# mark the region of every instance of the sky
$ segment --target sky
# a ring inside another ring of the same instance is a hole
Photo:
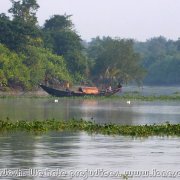
[[[123,38],[132,38],[138,41],[145,41],[153,37],[163,36],[168,39],[177,40],[180,36],[180,0],[48,0],[37,0],[37,2],[40,6],[37,15],[39,23],[42,26],[44,22],[55,14],[64,15],[65,13],[68,15],[72,15],[71,19],[75,26],[76,32],[80,35],[82,39],[89,41],[93,38],[100,36],[107,36]],[[0,0],[0,13],[7,13],[7,11],[11,6],[10,0]]]

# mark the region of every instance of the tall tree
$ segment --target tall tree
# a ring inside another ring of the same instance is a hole
[[[131,40],[117,39],[113,39],[109,37],[105,37],[107,38],[99,39],[101,38],[94,39],[95,42],[90,43],[89,52],[90,57],[94,58],[95,62],[95,65],[92,72],[94,78],[103,81],[105,84],[106,82],[111,83],[118,81],[124,82],[126,83],[130,81],[135,81],[138,83],[140,83],[142,79],[144,74],[144,70],[140,66],[140,58],[139,54],[134,52],[133,47],[133,41]]]
[[[0,13],[0,43],[4,44],[9,47],[11,44],[13,31],[12,28],[12,23],[9,18],[10,17],[6,16],[3,12],[1,15]]]
[[[66,15],[67,14],[63,15],[56,15],[52,16],[48,21],[47,19],[44,25],[44,30],[59,31],[67,29],[67,30],[71,30],[73,28],[73,24],[71,20],[70,19],[71,15]]]
[[[69,72],[73,73],[74,74],[79,74],[82,76],[86,74],[87,64],[87,60],[82,51],[83,50],[82,41],[80,37],[73,28],[73,24],[71,20],[70,19],[71,15],[55,15],[45,22],[43,30],[44,34],[44,40],[47,47],[53,50],[53,52],[57,54],[58,55],[64,56]]]
[[[25,89],[35,88],[38,84],[48,78],[49,81],[53,82],[63,81],[67,81],[71,82],[72,80],[63,57],[62,56],[53,54],[52,51],[43,48],[43,39],[41,38],[41,34],[42,30],[38,27],[37,23],[36,12],[39,7],[35,0],[26,0],[16,1],[12,0],[12,8],[8,11],[13,14],[12,20],[4,14],[0,14],[0,86],[7,87],[15,87],[19,86]]]
[[[40,30],[35,26],[29,25],[31,24],[24,23],[21,21],[11,21],[8,17],[3,14],[1,14],[0,17],[0,43],[4,44],[9,48],[16,51],[20,51],[25,48],[26,48],[27,45],[32,45],[39,46],[42,44],[41,33],[40,35]]]
[[[36,12],[39,6],[36,2],[36,0],[27,0],[17,1],[11,0],[12,4],[12,8],[9,9],[9,12],[13,14],[13,18],[12,20],[4,14],[0,14],[0,42],[4,44],[11,49],[17,51],[22,51],[28,45],[33,45],[38,46],[42,44],[42,40],[40,30],[37,25],[37,21]]]
[[[9,13],[12,13],[14,20],[19,20],[23,21],[27,23],[36,24],[37,22],[37,20],[36,13],[39,7],[39,6],[36,1],[37,0],[23,0],[19,1],[11,0],[12,4],[12,8],[9,9]]]

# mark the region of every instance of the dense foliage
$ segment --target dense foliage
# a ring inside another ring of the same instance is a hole
[[[29,89],[36,88],[39,83],[48,83],[52,85],[64,83],[67,81],[71,83],[92,82],[98,85],[114,85],[119,82],[124,83],[134,82],[141,84],[145,75],[144,83],[155,84],[180,84],[180,40],[174,42],[161,37],[151,39],[144,43],[136,42],[130,39],[124,39],[107,37],[101,38],[97,37],[90,42],[83,42],[77,33],[71,20],[71,15],[54,15],[44,22],[43,27],[39,27],[36,14],[39,7],[36,0],[11,0],[12,6],[8,12],[11,13],[11,18],[4,13],[0,14],[0,89],[14,88]]]
[[[180,84],[180,40],[175,41],[169,40],[163,37],[156,37],[158,38],[153,38],[145,42],[136,42],[135,45],[135,50],[139,53],[140,53],[143,60],[142,62],[144,67],[147,71],[148,72],[146,78],[145,76],[144,82],[145,84],[158,85],[171,85]]]
[[[9,9],[9,13],[12,13],[13,18],[11,19],[7,16],[4,13],[0,15],[0,58],[1,63],[0,68],[0,74],[1,88],[6,89],[6,87],[14,88],[29,89],[35,88],[39,83],[43,83],[45,81],[53,84],[53,81],[67,81],[71,82],[72,78],[68,70],[64,57],[52,52],[51,49],[47,49],[45,45],[43,32],[41,28],[38,26],[37,21],[36,13],[39,7],[35,0],[28,0],[16,1],[12,0],[12,8]]]
[[[10,52],[10,50],[0,44],[0,84],[1,87],[5,87],[9,86],[10,87],[14,87],[14,85],[22,87],[27,87],[28,85],[28,80],[30,79],[28,69],[23,62],[24,56],[22,55],[18,55],[18,54],[14,52]]]
[[[103,39],[97,38],[92,40],[89,46],[88,51],[89,56],[93,59],[95,64],[92,71],[92,76],[99,81],[107,82],[107,84],[111,84],[114,82],[118,82],[125,83],[135,81],[140,84],[145,72],[140,66],[140,58],[139,54],[134,52],[133,45],[133,41],[131,40],[117,39],[113,39],[109,37],[105,38],[105,36]]]
[[[25,54],[21,53],[18,54],[14,52],[12,52],[4,46],[0,44],[0,82],[1,82],[0,86],[3,87],[21,88],[26,89],[30,89],[37,86],[39,82],[43,82],[45,77],[52,81],[54,79],[58,79],[71,81],[71,77],[70,77],[65,64],[64,61],[63,57],[53,54],[49,51],[45,49],[32,46],[28,46],[28,47],[24,53]]]
[[[75,74],[74,78],[79,78],[78,74],[80,75],[84,75],[86,71],[85,71],[87,67],[87,60],[85,56],[82,51],[83,49],[80,36],[73,29],[73,25],[70,19],[71,16],[63,15],[55,15],[45,22],[43,30],[45,46],[51,49],[55,54],[63,56],[65,58],[68,69],[71,74]]]

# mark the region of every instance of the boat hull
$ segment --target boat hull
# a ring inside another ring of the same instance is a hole
[[[61,90],[53,88],[40,84],[40,87],[49,94],[53,96],[60,97],[76,97],[91,96],[110,96],[117,93],[121,91],[121,88],[118,88],[110,92],[103,91],[97,94],[88,94],[80,92],[68,91]]]

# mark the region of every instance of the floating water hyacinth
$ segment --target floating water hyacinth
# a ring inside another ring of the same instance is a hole
[[[78,120],[60,121],[56,120],[52,119],[54,120],[36,121],[18,121],[0,120],[0,132],[19,131],[41,132],[54,131],[84,131],[90,133],[100,134],[111,135],[116,135],[137,136],[145,137],[149,136],[180,136],[180,124],[169,124],[168,122],[164,124],[159,125],[153,124],[155,125],[125,125],[107,124],[101,125],[90,121]]]

